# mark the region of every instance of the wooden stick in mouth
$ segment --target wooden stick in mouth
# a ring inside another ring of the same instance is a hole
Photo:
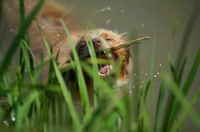
[[[138,44],[142,42],[139,41],[148,39],[151,37],[142,37],[144,38],[140,38],[133,40],[127,42],[119,45],[119,46],[114,47],[105,49],[106,50],[96,50],[95,53],[98,54],[107,54],[119,49],[129,47],[134,44]],[[91,56],[90,55],[89,53],[85,55],[80,57],[79,59],[82,60]]]
[[[110,48],[108,48],[102,51],[95,51],[96,54],[103,53],[109,53],[119,49],[129,47],[134,44],[137,44],[142,43],[140,41],[149,39],[151,37],[143,37],[141,38],[140,38],[126,42],[126,43],[121,44],[118,46]],[[66,63],[58,66],[61,71],[61,72],[66,70],[67,69],[72,69],[72,65],[74,65],[70,62],[71,63]],[[90,54],[88,54],[83,57],[80,58],[82,59],[86,59],[84,58],[90,57]]]
[[[129,47],[134,44],[138,44],[142,42],[139,41],[148,39],[151,37],[142,37],[144,38],[140,38],[133,40],[127,42],[119,45],[119,46],[114,47],[105,49],[103,52],[105,53],[112,52],[119,49],[127,47]],[[102,52],[101,50],[100,52]]]

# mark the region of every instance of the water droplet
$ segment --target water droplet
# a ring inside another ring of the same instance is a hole
[[[42,28],[45,28],[45,26],[42,26]]]
[[[156,75],[153,76],[156,77]]]
[[[111,7],[109,6],[108,5],[107,10],[111,10]]]
[[[132,93],[130,90],[130,95]]]
[[[16,120],[15,117],[12,117],[12,121],[15,121]]]
[[[126,11],[122,10],[119,12],[123,13]]]
[[[106,22],[106,24],[109,24],[111,21],[109,18]]]
[[[156,73],[159,74],[159,72]]]
[[[146,75],[148,75],[147,72]]]
[[[4,122],[5,126],[8,126],[8,124],[5,120]]]
[[[101,12],[104,12],[105,10],[105,8],[103,8],[102,7]]]
[[[14,31],[12,30],[14,29],[10,29],[10,32]]]
[[[142,27],[144,27],[144,24],[141,24]]]
[[[162,66],[162,64],[159,65]]]

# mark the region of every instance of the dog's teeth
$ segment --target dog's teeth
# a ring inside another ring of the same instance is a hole
[[[99,71],[98,73],[100,77],[102,75]]]
[[[108,76],[110,74],[110,70],[108,70],[107,73]]]
[[[107,77],[105,76],[109,76],[113,67],[112,65],[109,65],[105,66],[101,69],[100,69],[98,73],[100,77],[105,78]]]
[[[105,76],[105,74],[103,74],[99,72],[98,71],[99,76]]]
[[[114,69],[113,68],[111,64],[110,66],[110,70]]]

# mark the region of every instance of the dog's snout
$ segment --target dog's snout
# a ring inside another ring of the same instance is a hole
[[[92,41],[94,45],[95,49],[97,49],[101,47],[101,40],[98,38],[93,38]]]

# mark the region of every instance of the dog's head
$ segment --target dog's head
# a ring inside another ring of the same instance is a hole
[[[96,55],[97,58],[109,60],[113,60],[115,62],[110,65],[111,64],[99,65],[98,64],[99,69],[98,73],[100,77],[105,78],[108,76],[110,76],[110,74],[114,68],[112,67],[119,67],[118,69],[120,70],[117,79],[120,84],[127,81],[127,78],[130,60],[130,49],[128,48],[123,48],[113,51],[110,53],[99,52],[100,51],[104,51],[105,49],[115,47],[120,45],[121,44],[126,42],[126,36],[125,38],[124,34],[118,34],[109,30],[102,29],[98,29],[96,30],[92,30],[88,31],[88,33],[83,36],[76,46],[77,53],[79,57],[80,60],[85,59],[90,57],[88,48],[87,44],[91,43],[92,41],[95,52],[98,52]],[[112,64],[116,64],[117,65],[114,65]]]

